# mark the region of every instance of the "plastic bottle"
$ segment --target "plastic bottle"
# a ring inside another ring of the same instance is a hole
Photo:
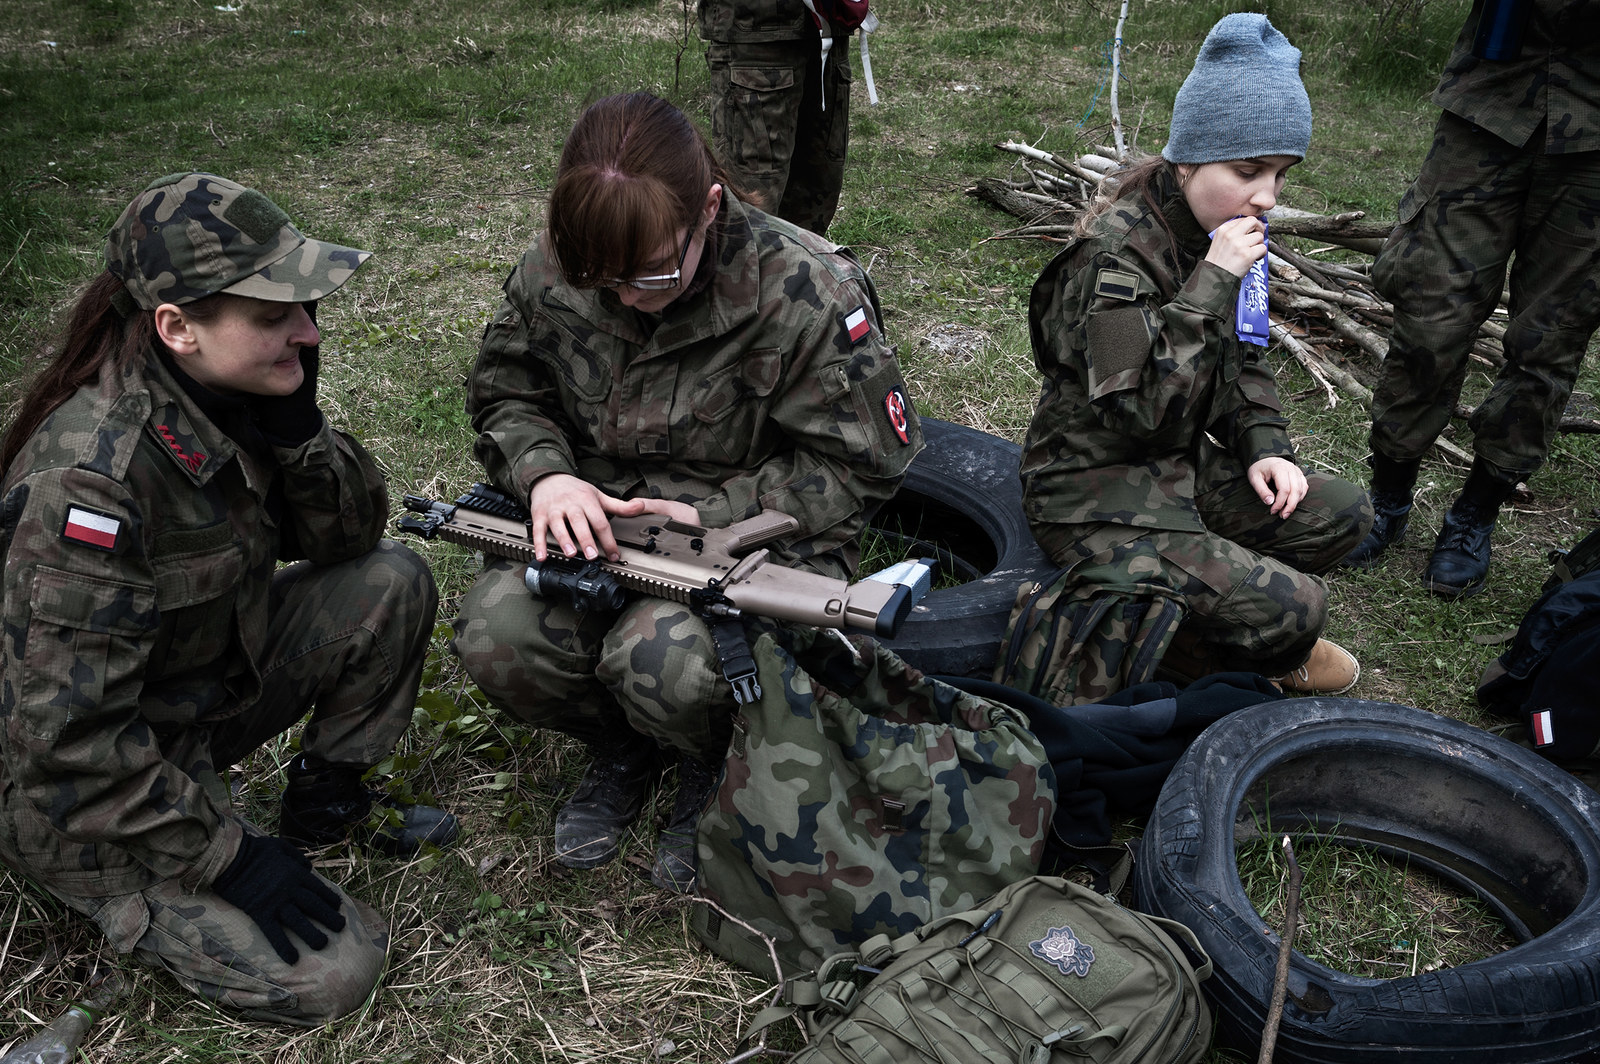
[[[15,1047],[0,1059],[0,1064],[71,1064],[87,1032],[97,1018],[95,1013],[81,1004],[74,1004],[33,1037]]]
[[[127,984],[119,974],[112,971],[85,1001],[72,1004],[36,1035],[15,1046],[0,1059],[0,1064],[69,1064],[76,1059],[78,1050],[90,1028],[126,992]]]

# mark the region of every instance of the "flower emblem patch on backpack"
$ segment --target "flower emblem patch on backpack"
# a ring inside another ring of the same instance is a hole
[[[1039,958],[1055,966],[1064,975],[1075,975],[1086,978],[1096,958],[1092,947],[1078,939],[1070,927],[1052,927],[1043,938],[1028,943],[1030,950]]]

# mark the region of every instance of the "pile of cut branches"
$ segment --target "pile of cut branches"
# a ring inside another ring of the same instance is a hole
[[[1390,231],[1388,226],[1365,221],[1361,210],[1324,216],[1278,206],[1269,215],[1271,242],[1269,298],[1272,336],[1288,350],[1325,392],[1330,407],[1337,405],[1340,394],[1368,403],[1387,348],[1394,308],[1373,289],[1370,262]],[[1017,178],[984,178],[966,192],[1023,221],[1021,225],[996,234],[995,239],[1068,240],[1081,214],[1101,191],[1102,184],[1118,167],[1118,152],[1102,146],[1076,158],[1068,158],[1009,140],[995,147],[1019,158]],[[1495,314],[1481,326],[1471,356],[1485,366],[1497,368],[1504,363],[1505,296]],[[1600,420],[1568,415],[1562,422],[1563,431],[1600,432]],[[1453,457],[1468,462],[1471,457],[1442,438],[1438,445]],[[1471,410],[1463,407],[1456,414],[1470,417]]]

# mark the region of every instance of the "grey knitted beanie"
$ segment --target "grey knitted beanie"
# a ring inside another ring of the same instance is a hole
[[[1201,46],[1193,68],[1177,94],[1169,139],[1161,155],[1171,163],[1197,164],[1274,155],[1306,156],[1312,125],[1310,102],[1299,75],[1300,51],[1260,13],[1234,13],[1216,22]]]

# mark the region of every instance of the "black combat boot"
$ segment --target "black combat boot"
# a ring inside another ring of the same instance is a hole
[[[697,759],[684,757],[678,763],[678,790],[668,822],[658,836],[655,860],[651,875],[652,882],[660,888],[678,893],[687,893],[694,889],[697,866],[696,831],[698,821],[711,796],[717,781],[717,772]]]
[[[1501,480],[1481,462],[1475,462],[1460,494],[1446,514],[1423,578],[1424,586],[1437,595],[1449,599],[1474,595],[1484,587],[1491,554],[1491,537],[1500,505],[1512,494],[1516,484]]]
[[[1346,567],[1364,569],[1372,567],[1391,544],[1401,541],[1406,530],[1413,504],[1413,491],[1420,465],[1420,461],[1398,461],[1385,456],[1375,450],[1370,459],[1373,475],[1369,494],[1374,512],[1374,521],[1367,535],[1340,564]]]
[[[618,744],[591,748],[592,759],[576,790],[557,815],[555,823],[556,861],[566,867],[584,869],[601,866],[617,856],[622,833],[638,818],[645,797],[657,774],[658,752],[654,742],[625,727]]]
[[[365,771],[362,766],[326,763],[311,755],[300,755],[287,767],[288,782],[280,801],[279,837],[303,847],[321,847],[352,838],[366,848],[392,856],[408,856],[416,853],[425,842],[441,848],[454,840],[459,832],[459,823],[452,814],[429,806],[404,804],[385,794],[368,789],[361,779]],[[366,827],[374,804],[381,808],[380,824],[372,828]]]

